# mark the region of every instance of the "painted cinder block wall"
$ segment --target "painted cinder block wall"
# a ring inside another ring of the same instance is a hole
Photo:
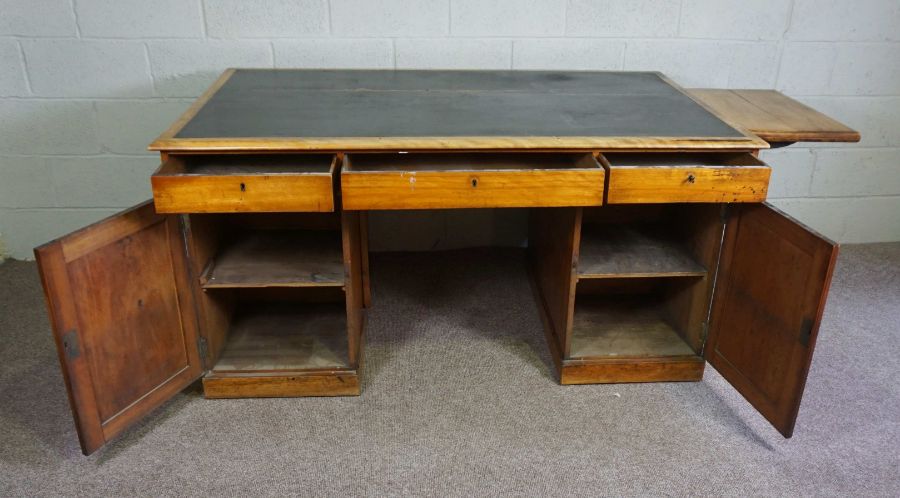
[[[788,148],[763,153],[774,168],[770,197],[785,210],[841,242],[900,241],[900,1],[889,0],[353,0],[0,0],[0,244],[9,256],[28,259],[33,246],[150,197],[148,176],[157,165],[157,157],[144,149],[226,67],[554,69],[589,70],[661,70],[684,86],[780,89],[862,131],[861,143]],[[407,230],[392,230],[389,218],[375,218],[373,247],[391,249],[411,233],[418,234],[412,245],[443,247],[447,240],[477,244],[509,240],[523,220],[514,212],[447,212],[407,214]]]

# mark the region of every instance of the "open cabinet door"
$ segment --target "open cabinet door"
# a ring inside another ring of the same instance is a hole
[[[704,356],[785,438],[791,437],[802,397],[838,249],[837,245],[767,204],[745,204],[734,207],[735,212],[727,226],[708,339]]]
[[[156,215],[152,202],[147,202],[35,249],[62,369],[83,453],[90,454],[203,374],[198,350],[198,325],[188,282],[184,244],[177,217]]]

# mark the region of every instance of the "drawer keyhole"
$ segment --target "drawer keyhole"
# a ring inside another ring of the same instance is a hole
[[[695,177],[693,174],[689,174],[689,175],[687,178],[687,182],[692,184],[695,183],[696,178]]]
[[[246,191],[246,187],[244,183],[240,183],[240,190],[241,192],[245,192]]]
[[[473,188],[477,187],[478,182],[477,178],[472,178],[471,180],[471,184]]]

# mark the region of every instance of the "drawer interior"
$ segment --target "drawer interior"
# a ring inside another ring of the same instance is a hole
[[[271,175],[298,175],[307,174],[332,175],[336,166],[336,156],[325,154],[270,154],[250,155],[238,154],[232,155],[212,154],[210,155],[172,155],[154,176],[186,176]]]
[[[446,171],[451,172],[552,170],[588,169],[600,169],[599,165],[590,154],[530,153],[511,154],[485,153],[402,153],[388,154],[377,153],[373,154],[348,154],[344,167],[344,172],[389,172]]]
[[[656,167],[687,168],[736,167],[747,166],[766,167],[765,163],[749,153],[604,153],[601,160],[613,167]]]

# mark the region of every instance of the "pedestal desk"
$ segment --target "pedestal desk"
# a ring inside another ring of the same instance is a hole
[[[36,248],[58,352],[83,450],[91,453],[199,377],[208,398],[359,395],[365,347],[365,309],[371,306],[366,221],[369,210],[527,208],[529,269],[550,352],[561,384],[700,380],[708,361],[787,438],[793,432],[838,246],[765,203],[771,169],[757,157],[759,150],[798,141],[857,141],[858,133],[774,91],[683,90],[659,73],[609,72],[228,70],[149,149],[161,152],[161,167],[152,176],[153,200]]]

